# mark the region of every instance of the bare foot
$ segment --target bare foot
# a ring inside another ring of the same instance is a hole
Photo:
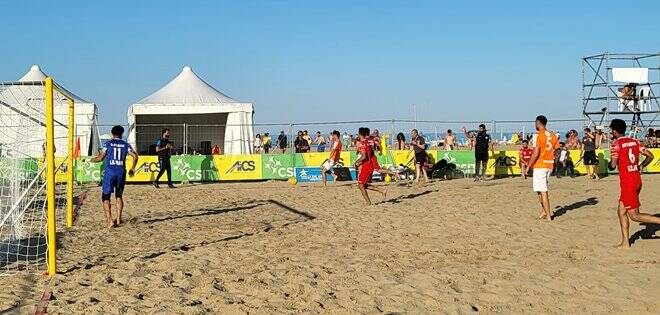
[[[615,246],[615,248],[620,249],[629,249],[630,247],[629,243],[627,242],[622,242]]]
[[[114,222],[115,226],[118,226],[122,224],[124,222],[119,218],[117,218]]]
[[[111,229],[111,228],[115,227],[115,223],[114,221],[111,223],[106,223],[106,227],[107,229]]]

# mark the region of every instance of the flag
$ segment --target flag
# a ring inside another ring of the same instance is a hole
[[[74,150],[73,156],[74,160],[79,158],[80,156],[80,152],[81,148],[80,143],[80,137],[77,137],[77,138]]]

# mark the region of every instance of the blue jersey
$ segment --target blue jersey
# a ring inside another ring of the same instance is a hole
[[[134,150],[133,149],[130,144],[120,139],[112,139],[106,142],[104,147],[105,153],[105,172],[123,174],[126,170],[126,158],[129,152]]]

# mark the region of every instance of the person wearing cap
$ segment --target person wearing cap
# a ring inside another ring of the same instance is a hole
[[[493,146],[493,142],[490,135],[487,132],[485,124],[480,124],[476,136],[474,133],[468,132],[464,126],[462,129],[466,137],[474,141],[475,159],[475,177],[474,181],[483,180],[485,175],[488,161],[489,157],[489,152],[494,150]]]

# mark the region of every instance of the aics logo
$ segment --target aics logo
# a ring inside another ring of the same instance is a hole
[[[498,156],[495,161],[493,165],[496,167],[512,167],[516,165],[517,165],[517,161],[516,157],[506,156]]]
[[[235,172],[251,172],[256,170],[255,161],[249,160],[247,161],[236,161],[225,173],[225,174],[229,174]]]

